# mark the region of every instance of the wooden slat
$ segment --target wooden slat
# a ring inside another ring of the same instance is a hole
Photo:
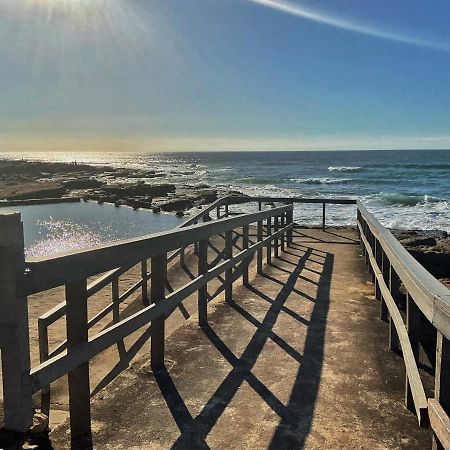
[[[401,245],[391,232],[381,225],[367,209],[363,206],[361,202],[357,203],[362,218],[367,224],[371,232],[380,242],[389,260],[402,282],[411,297],[425,316],[446,338],[450,339],[450,290],[448,289],[434,277]]]
[[[407,375],[409,382],[419,424],[423,426],[427,424],[427,400],[418,369],[405,324],[398,308],[386,284],[381,271],[365,236],[361,233],[361,237],[368,251],[370,264],[371,264],[381,292],[397,332],[397,334],[401,347]],[[360,224],[358,226],[362,232]]]
[[[255,244],[233,256],[232,260],[225,260],[213,268],[209,269],[206,274],[195,278],[191,282],[167,296],[164,302],[153,304],[132,315],[89,339],[88,343],[80,344],[77,349],[72,349],[70,355],[65,352],[53,357],[36,367],[32,369],[33,387],[33,392],[37,392],[44,386],[49,384],[93,357],[99,353],[160,316],[165,316],[172,311],[188,296],[195,292],[206,283],[210,281],[229,268],[236,265],[251,253],[253,254],[259,249],[275,238],[291,229],[294,224],[290,224],[277,232],[278,236],[274,234]]]
[[[27,277],[28,293],[34,293],[49,289],[64,284],[98,274],[119,266],[125,266],[135,264],[145,258],[149,258],[158,254],[180,248],[221,233],[288,211],[293,206],[285,206],[270,210],[223,219],[180,229],[171,230],[136,239],[131,239],[101,246],[91,249],[52,255],[47,257],[31,259],[27,261],[29,272]]]
[[[428,400],[428,409],[430,424],[434,434],[439,441],[439,442],[445,450],[450,450],[450,419],[441,406],[437,400],[432,398]]]

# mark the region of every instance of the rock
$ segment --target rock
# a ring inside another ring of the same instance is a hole
[[[176,214],[177,217],[182,217],[184,216],[184,212],[180,210],[181,211],[177,211]]]
[[[159,206],[156,206],[152,208],[154,214],[155,213],[160,213],[161,209]]]
[[[60,186],[55,187],[53,184],[50,186],[45,186],[45,183],[42,183],[42,187],[36,187],[33,189],[22,192],[16,194],[8,195],[7,198],[9,200],[34,199],[51,198],[61,198],[67,191],[66,187]]]
[[[32,425],[29,431],[32,434],[39,434],[43,433],[48,430],[49,424],[49,418],[44,414],[39,412],[35,412],[33,416],[33,420]]]
[[[78,179],[73,179],[65,181],[63,181],[63,186],[69,189],[89,189],[101,187],[105,183],[103,182],[93,178],[80,178]]]
[[[133,196],[142,196],[147,195],[151,197],[165,197],[170,192],[175,192],[175,184],[149,184],[142,182],[134,184],[121,184],[109,185],[105,186],[102,190],[107,193],[119,195],[121,198]]]
[[[188,199],[176,199],[161,203],[158,206],[164,211],[173,211],[189,209],[193,207],[194,206],[192,200]]]
[[[450,278],[450,253],[431,250],[423,251],[419,249],[410,249],[409,253],[432,274],[435,278]]]
[[[425,246],[432,247],[436,246],[437,242],[435,238],[429,237],[423,237],[419,236],[417,237],[411,237],[400,239],[398,240],[406,247],[414,247]]]

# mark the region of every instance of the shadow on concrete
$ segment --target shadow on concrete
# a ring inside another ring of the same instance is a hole
[[[359,245],[359,240],[351,238],[345,235],[345,233],[340,233],[338,229],[333,229],[333,231],[326,229],[321,231],[322,237],[317,237],[317,229],[315,229],[316,235],[312,237],[312,233],[308,232],[308,229],[302,228],[300,232],[299,229],[294,228],[293,233],[294,238],[301,239],[301,243],[321,243],[344,244],[350,244]]]
[[[316,296],[312,299],[314,307],[310,320],[306,320],[288,308],[285,304],[290,294],[296,290],[295,285],[305,268],[305,264],[313,254],[313,249],[305,247],[301,250],[291,247],[291,253],[299,259],[288,276],[280,274],[280,279],[273,275],[279,270],[275,265],[271,270],[271,275],[262,274],[267,279],[283,285],[274,298],[252,285],[247,288],[262,301],[269,302],[270,306],[262,320],[257,319],[239,304],[233,302],[228,305],[240,314],[256,328],[241,356],[237,357],[210,326],[203,327],[204,333],[232,368],[196,417],[192,416],[177,389],[169,373],[165,370],[155,374],[159,388],[180,431],[180,435],[172,448],[176,449],[209,448],[205,440],[244,382],[248,383],[253,389],[279,417],[279,422],[273,434],[269,449],[292,449],[302,448],[310,431],[322,370],[326,321],[330,302],[330,285],[334,259],[332,254],[324,253],[321,264],[322,268]],[[287,404],[283,404],[252,372],[252,371],[269,338],[299,363],[299,369],[296,375]],[[275,333],[273,329],[279,315],[283,310],[299,322],[299,326],[307,327],[303,356],[287,342]]]

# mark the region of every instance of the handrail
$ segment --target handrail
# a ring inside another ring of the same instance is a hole
[[[408,292],[427,319],[448,339],[450,339],[450,290],[447,288],[427,271],[400,243],[392,234],[389,230],[382,226],[359,200],[357,206],[360,213],[368,225],[372,233],[380,243],[388,258]]]
[[[415,408],[419,423],[422,427],[430,424],[433,432],[433,448],[440,449],[450,448],[450,391],[447,386],[450,375],[450,291],[424,268],[376,218],[358,200],[357,205],[357,225],[361,240],[364,257],[375,285],[376,298],[381,299],[381,317],[386,320],[389,314],[389,324],[390,346],[392,350],[397,350],[400,343],[406,370],[405,400],[408,408]],[[436,360],[434,364],[434,398],[427,401],[418,369],[419,351],[421,340],[420,334],[424,332],[425,323],[420,319],[421,314],[435,330],[436,342]],[[400,284],[402,284],[406,295],[406,327],[400,312],[401,299]]]
[[[33,380],[33,392],[37,392],[48,384],[92,358],[99,353],[148,323],[158,318],[163,317],[189,295],[193,293],[213,278],[247,258],[261,248],[285,233],[293,227],[291,223],[276,232],[210,269],[206,273],[195,278],[189,283],[167,296],[163,302],[156,302],[102,331],[85,342],[71,349],[70,353],[65,351],[51,358],[32,369],[31,373]]]
[[[290,205],[250,214],[245,214],[234,217],[162,232],[137,238],[120,241],[116,243],[108,244],[89,249],[60,253],[38,258],[32,258],[26,261],[27,270],[27,293],[30,294],[53,288],[57,286],[81,279],[113,269],[117,267],[135,264],[145,258],[150,258],[161,253],[176,249],[224,232],[232,228],[238,228],[253,222],[261,221],[269,217],[282,214],[290,210]]]

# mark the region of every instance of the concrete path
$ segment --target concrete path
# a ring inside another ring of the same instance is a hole
[[[166,448],[189,449],[202,448],[225,449],[352,449],[421,449],[430,447],[429,431],[418,428],[415,416],[405,409],[403,402],[404,379],[402,359],[387,350],[387,325],[378,319],[379,303],[373,297],[373,288],[364,269],[356,234],[348,230],[299,230],[295,232],[294,244],[266,267],[264,275],[256,275],[253,268],[250,274],[250,287],[235,283],[233,304],[225,304],[221,295],[209,303],[209,326],[203,330],[198,327],[195,314],[173,331],[166,341],[166,372],[152,374],[146,353],[139,355],[131,366],[95,396],[92,402],[94,445],[96,449],[158,449]],[[50,436],[54,448],[68,448],[68,424],[61,424]]]

